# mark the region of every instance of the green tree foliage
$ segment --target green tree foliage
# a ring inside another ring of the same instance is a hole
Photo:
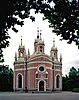
[[[10,70],[9,67],[6,65],[7,66],[2,65],[0,68],[0,91],[12,91],[13,89],[13,71],[10,67]]]
[[[61,39],[68,40],[68,43],[72,43],[73,40],[76,44],[77,45],[79,46],[79,0],[51,0],[54,2],[54,6],[49,8],[48,13],[49,14],[45,13],[44,14],[46,20],[47,18],[50,24],[50,27],[52,27],[54,32],[57,34],[55,35],[59,35],[63,38]]]
[[[32,5],[31,7],[32,3],[36,0],[29,0],[31,1],[27,0],[1,0],[0,5],[0,61],[1,63],[4,59],[3,58],[3,48],[7,48],[5,47],[9,46],[9,40],[8,40],[10,37],[8,33],[8,29],[12,29],[13,31],[18,32],[18,31],[15,27],[15,25],[19,25],[22,26],[23,25],[23,21],[22,20],[29,17],[31,20],[32,18],[32,22],[34,20],[33,16],[29,16],[30,12],[30,9],[32,9]]]
[[[65,76],[63,76],[62,81],[63,85],[62,83],[63,89],[64,90],[73,90],[75,88],[79,88],[79,69],[77,70],[73,67],[71,68],[70,69],[68,77],[67,75]]]

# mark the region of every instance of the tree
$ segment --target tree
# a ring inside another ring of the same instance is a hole
[[[22,20],[29,17],[30,18],[31,18],[33,22],[34,18],[32,16],[28,16],[30,15],[30,9],[32,9],[32,3],[36,1],[34,0],[29,0],[31,1],[27,0],[1,0],[0,5],[1,9],[0,7],[0,62],[3,62],[4,61],[3,56],[3,48],[7,48],[5,47],[9,46],[9,40],[8,40],[10,37],[8,33],[8,29],[10,29],[10,27],[13,31],[18,32],[18,31],[15,27],[15,25],[19,25],[22,26],[23,25],[23,21]]]
[[[69,79],[70,78],[66,75],[67,76],[63,76],[62,79],[62,90],[65,91],[69,89],[69,87],[67,83],[67,82]]]
[[[53,28],[53,32],[57,33],[55,34],[58,35],[59,35],[63,38],[60,40],[65,39],[63,40],[68,40],[68,43],[72,43],[74,41],[79,48],[79,0],[53,0],[54,4],[54,6],[49,8],[48,13],[47,15],[47,12],[44,12],[44,14],[45,18],[43,19],[48,19],[49,24],[50,22],[50,27]]]
[[[0,68],[0,91],[12,91],[13,89],[13,71],[10,67],[10,70],[9,67],[6,65],[2,65]]]
[[[68,77],[67,75],[62,78],[62,84],[63,90],[71,90],[71,91],[75,88],[79,88],[79,69],[77,70],[73,67],[71,68],[70,69]]]

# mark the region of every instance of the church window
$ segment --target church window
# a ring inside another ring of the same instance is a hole
[[[39,69],[39,71],[43,72],[44,71],[44,67],[42,66],[40,66]]]
[[[47,79],[47,75],[46,73],[46,77]]]
[[[40,49],[42,49],[42,46],[40,46]]]
[[[58,74],[56,77],[56,88],[59,88],[59,84],[60,76]]]
[[[42,52],[42,46],[40,46],[40,52]]]
[[[42,50],[39,51],[42,52]]]
[[[38,74],[36,74],[36,78],[38,78]]]
[[[22,75],[20,73],[18,76],[18,88],[22,88]]]

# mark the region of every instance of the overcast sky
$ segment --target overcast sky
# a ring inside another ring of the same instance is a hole
[[[10,42],[10,46],[4,50],[4,53],[5,63],[3,63],[9,65],[10,68],[14,69],[13,63],[14,61],[15,52],[18,52],[18,48],[21,40],[21,35],[23,38],[23,45],[25,45],[26,50],[26,54],[29,48],[30,49],[30,53],[32,54],[34,50],[34,41],[37,35],[37,28],[38,26],[41,31],[42,29],[42,39],[44,39],[45,47],[45,53],[49,55],[50,55],[50,50],[53,45],[53,39],[55,36],[56,45],[58,49],[58,54],[59,56],[61,52],[62,54],[63,59],[63,63],[62,67],[63,71],[62,70],[63,75],[68,74],[70,68],[73,66],[76,68],[78,68],[79,66],[79,51],[77,47],[74,43],[70,44],[67,44],[66,41],[63,40],[63,41],[58,40],[61,38],[57,36],[53,33],[52,34],[52,29],[50,29],[48,25],[50,24],[46,21],[48,20],[42,21],[42,16],[43,15],[39,14],[34,16],[36,16],[36,20],[37,21],[33,22],[29,19],[25,19],[24,24],[24,26],[23,27],[17,26],[16,26],[19,31],[18,33],[15,33],[11,30],[9,30],[9,33],[11,37]]]

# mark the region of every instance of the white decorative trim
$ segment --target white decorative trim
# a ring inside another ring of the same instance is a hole
[[[35,74],[38,74],[38,72],[37,70]]]
[[[18,88],[18,75],[20,74],[22,77],[22,89],[23,87],[23,77],[22,73],[18,73],[17,75],[16,82],[16,88]]]
[[[46,61],[30,61],[32,62],[27,62],[27,64],[38,63],[47,63],[52,64],[52,62]]]
[[[25,70],[24,71],[24,88],[26,87],[25,80],[26,82],[25,75]],[[27,69],[25,67],[25,63],[24,65],[24,69],[25,69]]]
[[[14,66],[25,65],[27,64],[25,62],[21,62],[21,63],[18,62],[14,64]]]
[[[48,69],[52,70],[52,67],[46,67],[46,69]]]
[[[43,79],[48,80],[48,78],[34,78],[40,80],[41,79],[42,80]]]
[[[46,81],[42,79],[38,81],[38,92],[39,90],[39,85],[40,81],[44,81],[44,91],[46,91]]]
[[[58,63],[53,65],[56,67],[63,67]]]
[[[47,70],[46,73],[47,74],[48,74]]]
[[[38,69],[38,67],[30,67],[28,68],[27,69],[27,70]],[[51,69],[53,68],[48,67],[44,67],[47,69],[53,70]]]
[[[25,71],[27,69],[25,68],[19,68],[15,69],[15,71]]]
[[[40,64],[38,67],[38,71],[42,73],[46,71],[46,68],[44,64]],[[40,71],[39,69],[41,66],[44,67],[44,71]]]
[[[55,69],[55,71],[62,71],[59,69]]]
[[[15,91],[15,72],[14,70],[13,79],[13,88]]]
[[[50,81],[50,88],[54,87],[53,86],[53,80],[52,73],[52,69],[51,71],[50,74],[51,72]]]

